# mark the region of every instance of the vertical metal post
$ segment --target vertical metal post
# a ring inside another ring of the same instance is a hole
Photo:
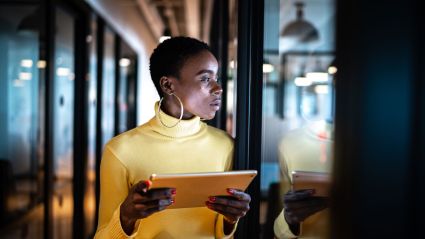
[[[236,234],[236,238],[259,238],[260,233],[259,222],[260,189],[261,167],[261,147],[262,113],[262,80],[263,46],[263,21],[264,1],[248,0],[238,1],[238,57],[237,80],[236,84],[237,92],[236,125],[235,158],[235,169],[254,169],[258,170],[258,175],[247,191],[252,196],[251,209],[245,218],[241,220]]]

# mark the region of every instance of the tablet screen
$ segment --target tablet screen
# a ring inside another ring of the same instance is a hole
[[[249,185],[257,174],[257,170],[243,170],[241,171],[215,172],[207,173],[170,174],[154,174],[149,178],[152,182],[151,188],[163,188],[165,187],[176,188],[175,203],[167,208],[178,208],[204,207],[209,196],[221,196],[219,195],[230,196],[227,192],[228,188],[238,189],[244,191]]]

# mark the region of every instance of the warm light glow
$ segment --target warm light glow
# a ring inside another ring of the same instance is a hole
[[[233,69],[235,68],[235,61],[233,60],[231,60],[229,64],[230,68]]]
[[[29,59],[25,59],[21,60],[21,66],[27,68],[31,68],[33,65],[33,61]]]
[[[171,38],[171,36],[162,36],[159,38],[159,42],[161,43],[166,40]]]
[[[19,80],[31,80],[32,78],[32,74],[28,72],[20,72],[19,75]]]
[[[328,73],[332,75],[336,73],[337,72],[337,68],[334,66],[330,66],[328,69]]]
[[[57,68],[56,72],[57,76],[64,77],[68,76],[70,73],[70,69],[68,68],[62,67],[58,67],[60,68]]]
[[[313,82],[320,83],[324,83],[328,81],[328,73],[322,72],[308,72],[310,73],[306,73],[306,77],[312,81]]]
[[[37,67],[41,69],[44,69],[46,66],[46,61],[42,60],[39,60],[37,63]]]
[[[329,87],[326,85],[317,85],[317,87],[316,85],[314,89],[316,93],[317,94],[328,94],[329,92]]]
[[[263,64],[263,73],[269,73],[273,71],[274,71],[274,66],[270,64]]]
[[[312,83],[313,82],[309,79],[305,77],[296,77],[294,81],[295,85],[298,86],[310,86]]]
[[[126,58],[121,58],[119,61],[120,68],[121,67],[128,67],[131,63],[130,59]]]

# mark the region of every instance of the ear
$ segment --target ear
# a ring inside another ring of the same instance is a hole
[[[172,78],[170,77],[164,76],[162,77],[161,77],[159,82],[160,84],[161,89],[163,93],[169,95],[174,92],[174,82]]]

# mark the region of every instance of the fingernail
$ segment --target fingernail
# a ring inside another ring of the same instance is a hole
[[[171,191],[172,195],[176,195],[176,189],[174,187]]]
[[[150,180],[146,180],[144,183],[147,187],[149,189],[151,187],[152,183]]]
[[[210,197],[209,198],[210,203],[211,202],[215,202],[216,201],[216,197],[212,196]]]
[[[234,194],[234,190],[232,189],[227,189],[227,192],[232,195]]]

